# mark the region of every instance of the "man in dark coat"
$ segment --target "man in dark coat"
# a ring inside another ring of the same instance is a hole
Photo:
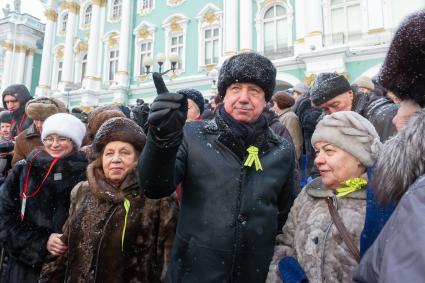
[[[379,135],[382,142],[386,141],[390,137],[396,133],[396,129],[392,122],[393,117],[396,115],[398,107],[386,98],[372,93],[367,95],[360,92],[354,92],[346,78],[342,75],[334,73],[320,73],[314,82],[310,90],[310,97],[312,102],[323,110],[326,115],[336,112],[343,111],[354,111],[360,114],[367,119],[373,124]]]
[[[11,85],[4,90],[2,94],[2,98],[3,106],[8,110],[12,112],[12,120],[10,134],[11,138],[16,137],[20,133],[31,125],[33,121],[26,115],[25,111],[25,107],[27,102],[32,99],[32,97],[29,92],[25,85],[21,84],[14,84],[16,85]]]
[[[268,126],[262,111],[274,92],[276,69],[268,59],[255,53],[243,53],[230,58],[223,63],[218,80],[218,90],[225,103],[217,110],[215,119],[186,122],[187,102],[185,95],[169,93],[159,74],[154,74],[154,81],[159,95],[152,105],[148,120],[150,125],[146,146],[140,158],[138,167],[140,184],[149,198],[160,198],[173,194],[177,183],[182,182],[184,187],[176,237],[165,282],[264,282],[272,255],[275,236],[285,221],[295,195],[293,183],[294,159],[294,148],[289,142],[276,136]]]

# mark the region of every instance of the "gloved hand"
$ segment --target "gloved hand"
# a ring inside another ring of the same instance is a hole
[[[158,95],[152,104],[148,118],[149,130],[156,144],[157,144],[163,147],[170,147],[178,145],[181,141],[183,129],[187,116],[188,105],[186,96],[182,94],[170,93],[166,87],[162,77],[159,73],[153,73],[153,79]]]

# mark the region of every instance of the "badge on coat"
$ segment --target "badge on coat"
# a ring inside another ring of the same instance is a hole
[[[62,173],[55,173],[54,176],[54,181],[57,181],[62,180]]]

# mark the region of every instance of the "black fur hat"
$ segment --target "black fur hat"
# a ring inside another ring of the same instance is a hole
[[[234,56],[226,60],[221,67],[218,79],[218,91],[221,98],[224,98],[227,89],[231,84],[239,82],[242,83],[252,83],[260,87],[265,93],[265,100],[268,102],[273,95],[276,83],[276,69],[273,64],[268,58],[253,52],[246,52]]]
[[[346,78],[342,75],[335,73],[320,73],[317,77],[313,83],[312,87],[310,89],[310,98],[314,105],[319,106],[324,103],[332,99],[337,96],[342,94],[352,89],[349,83]]]
[[[393,39],[383,65],[380,71],[379,79],[379,83],[387,89],[391,91],[402,100],[407,99],[412,99],[418,103],[421,107],[425,107],[425,15],[425,10],[422,10],[407,17],[400,25]]]

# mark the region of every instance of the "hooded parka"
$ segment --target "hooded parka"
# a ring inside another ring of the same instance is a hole
[[[71,189],[79,182],[85,179],[86,158],[79,152],[74,151],[62,158],[53,166],[44,183],[42,182],[52,163],[53,159],[48,153],[43,150],[36,149],[29,155],[27,160],[22,160],[17,163],[5,181],[4,186],[0,192],[0,239],[4,244],[5,249],[9,257],[9,261],[2,275],[2,282],[37,282],[41,266],[47,253],[46,244],[51,233],[61,233],[63,225],[68,215]],[[22,203],[22,196],[26,180],[28,174],[28,189],[26,195],[35,194],[26,200],[23,222],[20,218]],[[38,187],[40,192],[35,193]],[[31,170],[28,169],[32,162]]]
[[[184,128],[183,141],[179,148],[162,148],[156,145],[149,133],[147,143],[139,161],[139,172],[140,182],[148,197],[159,198],[169,195],[175,190],[177,183],[182,182],[183,189],[182,202],[177,231],[167,275],[166,282],[245,282],[264,282],[273,252],[274,239],[279,229],[283,224],[296,193],[293,188],[294,152],[293,146],[287,141],[280,139],[268,128],[256,136],[254,144],[259,148],[259,157],[263,170],[243,166],[248,154],[242,140],[236,139],[218,111],[214,120],[195,121],[187,122]],[[150,165],[141,167],[144,162]]]

